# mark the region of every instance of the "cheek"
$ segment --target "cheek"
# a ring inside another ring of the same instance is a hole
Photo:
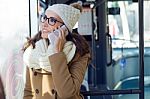
[[[54,29],[52,28],[54,27],[50,26],[45,27],[44,24],[41,23],[40,22],[39,27],[41,31],[44,27],[45,28],[50,32]]]
[[[40,22],[39,27],[41,31],[42,28],[42,24]]]
[[[54,27],[52,26],[51,25],[48,29],[52,31],[53,29],[54,31]]]
[[[57,29],[58,26],[54,25],[55,26],[50,26],[49,29],[51,31],[55,31],[53,30]]]
[[[52,31],[53,28],[50,26],[46,28],[48,29],[46,30]]]

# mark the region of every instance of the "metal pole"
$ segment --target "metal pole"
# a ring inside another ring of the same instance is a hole
[[[106,10],[107,12],[106,8],[107,10],[106,4],[107,0],[106,1],[104,0],[96,0],[98,5],[97,8],[97,15],[98,21],[97,19],[98,31],[98,40],[96,42],[96,60],[97,58],[96,63],[96,86],[101,89],[102,88],[106,87],[106,64],[107,66],[106,61],[106,29],[107,31],[106,22],[106,17],[107,13]]]
[[[139,95],[139,99],[144,99],[144,23],[143,18],[144,20],[143,15],[144,15],[143,12],[143,0],[138,0],[139,8],[139,56],[140,54],[139,61],[140,65],[139,74],[139,87],[141,91],[141,93]]]
[[[29,35],[31,38],[31,7],[30,0],[29,1]]]
[[[109,95],[113,95],[126,94],[140,94],[141,92],[141,90],[139,89],[130,89],[126,90],[102,90],[96,91],[92,91],[80,92],[85,96],[96,96]]]
[[[90,76],[91,74],[90,79],[92,82],[91,82],[93,87],[94,85],[95,87],[96,77],[96,68],[95,70],[96,63],[96,59],[95,54],[96,56],[96,50],[95,52],[96,49],[95,44],[96,46],[95,37],[93,24],[94,22],[94,12],[93,12],[95,8],[92,8],[91,10],[92,14],[91,12],[92,16],[92,64],[94,68],[94,70],[92,67],[91,72]]]

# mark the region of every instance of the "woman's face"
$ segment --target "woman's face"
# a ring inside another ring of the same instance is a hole
[[[55,13],[49,10],[48,9],[45,13],[45,15],[42,15],[40,19],[40,28],[42,33],[42,37],[44,38],[48,38],[48,33],[49,33],[56,29],[63,24],[63,22],[61,18]]]

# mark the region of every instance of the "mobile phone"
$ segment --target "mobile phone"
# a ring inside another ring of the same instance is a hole
[[[64,25],[63,24],[60,28],[65,32],[65,36],[69,35],[68,34],[68,30],[66,26]],[[54,31],[55,35],[59,36],[60,30],[58,29]]]
[[[54,31],[53,32],[48,34],[48,38],[51,44],[54,45],[55,41],[58,39],[59,35],[60,31],[61,33],[60,29],[58,29]],[[67,27],[64,25],[63,25],[59,28],[63,28],[61,29],[64,30],[65,34],[65,36],[67,36],[69,32],[68,31]]]

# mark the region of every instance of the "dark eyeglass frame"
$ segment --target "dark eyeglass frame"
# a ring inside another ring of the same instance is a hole
[[[56,23],[57,22],[64,24],[63,22],[57,20],[56,18],[52,17],[47,18],[47,16],[45,15],[41,15],[40,17],[40,21],[43,23],[47,21],[48,19],[48,24],[52,26],[54,26]],[[43,22],[42,20],[43,18]]]

